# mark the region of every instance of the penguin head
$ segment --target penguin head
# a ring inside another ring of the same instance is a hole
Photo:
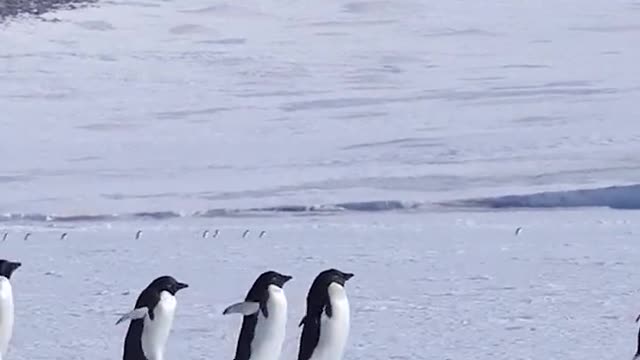
[[[352,273],[346,273],[336,269],[332,268],[321,272],[318,276],[318,280],[322,281],[326,286],[328,286],[333,283],[336,283],[342,286],[344,286],[346,282],[355,275]]]
[[[267,271],[258,276],[249,290],[245,298],[246,301],[263,301],[267,295],[271,285],[282,289],[285,283],[292,279],[292,277],[288,275],[284,275],[279,273],[275,271]]]
[[[4,276],[5,278],[10,279],[13,272],[22,265],[20,262],[13,262],[6,260],[2,259],[1,261],[0,259],[0,276]]]
[[[270,285],[274,285],[281,288],[283,287],[285,283],[292,279],[292,276],[282,274],[275,271],[268,271],[261,274],[256,281],[256,283],[261,285],[266,289]]]
[[[149,287],[159,292],[166,291],[175,296],[176,293],[180,290],[189,287],[189,285],[185,283],[178,282],[177,280],[170,276],[161,276],[154,280],[149,286]]]

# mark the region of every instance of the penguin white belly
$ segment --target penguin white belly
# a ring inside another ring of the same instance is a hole
[[[0,276],[0,359],[5,358],[8,348],[9,343],[11,339],[14,322],[14,307],[12,291],[12,287],[9,280],[5,276]]]
[[[150,360],[163,360],[164,356],[165,346],[171,329],[177,303],[175,297],[168,292],[162,291],[160,295],[160,299],[154,310],[154,321],[147,315],[144,319],[144,325],[141,340],[142,349],[146,357]]]
[[[268,286],[269,298],[267,302],[268,318],[265,318],[261,310],[258,311],[258,318],[254,333],[254,338],[251,344],[251,360],[278,360],[280,356],[285,335],[287,315],[287,301],[283,289],[277,286],[272,285]]]
[[[350,329],[350,312],[348,299],[344,287],[333,282],[328,289],[329,298],[332,308],[332,317],[330,318],[323,311],[320,321],[320,331],[318,343],[310,359],[311,360],[341,360],[344,352]]]

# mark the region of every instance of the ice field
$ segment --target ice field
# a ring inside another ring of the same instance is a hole
[[[221,315],[223,308],[243,298],[258,273],[271,268],[295,277],[285,288],[289,301],[289,321],[282,359],[295,359],[306,292],[317,272],[333,266],[356,274],[347,284],[352,308],[352,327],[345,360],[462,359],[631,359],[636,349],[640,293],[639,254],[640,76],[640,4],[636,1],[491,2],[398,0],[328,1],[110,0],[48,12],[55,1],[41,1],[35,16],[0,5],[0,234],[2,258],[23,262],[12,278],[16,304],[16,323],[8,359],[120,359],[126,325],[114,326],[119,315],[132,307],[139,292],[155,277],[168,273],[191,286],[178,294],[178,308],[166,359],[232,359],[241,317]],[[202,238],[204,229],[220,235]]]

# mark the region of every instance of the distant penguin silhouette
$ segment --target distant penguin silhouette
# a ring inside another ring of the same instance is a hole
[[[5,260],[0,260],[0,359],[6,358],[8,348],[12,335],[14,320],[14,306],[12,288],[10,281],[10,279],[14,271],[21,266],[21,262],[13,262]]]
[[[266,233],[266,231],[264,230],[260,232],[259,237],[260,238],[262,238]]]
[[[142,234],[142,230],[138,230],[135,236],[136,241],[137,240],[141,238]]]
[[[219,229],[216,229],[212,235],[213,239],[214,238],[218,236],[220,232]]]
[[[287,302],[283,287],[293,277],[273,271],[266,271],[257,278],[245,297],[245,301],[230,306],[224,310],[223,315],[238,313],[244,315],[237,346],[234,360],[279,360],[283,342],[285,337],[285,332],[287,316]]]
[[[299,348],[298,360],[341,360],[344,352],[350,329],[350,311],[348,299],[344,288],[346,281],[353,277],[353,273],[345,273],[336,269],[329,269],[320,273],[313,282],[307,296],[307,306],[306,313],[299,325],[303,327]]]
[[[6,241],[7,237],[8,237],[8,233],[6,231],[3,235],[2,240],[3,242]]]
[[[515,234],[516,236],[520,234],[522,231],[523,230],[522,227],[518,227],[517,229],[516,227]]]
[[[167,341],[172,325],[177,303],[175,295],[179,290],[189,287],[184,283],[180,283],[170,276],[163,276],[156,279],[142,291],[136,302],[134,310],[122,316],[116,323],[117,324],[127,320],[131,320],[125,339],[123,360],[163,360]]]
[[[249,234],[250,230],[248,229],[244,231],[242,235],[243,239],[244,238]]]
[[[202,238],[207,238],[209,234],[209,232],[210,231],[206,230],[202,233]]]
[[[66,238],[68,234],[66,232],[62,234],[60,238],[62,240],[66,239]]]
[[[28,240],[31,235],[31,233],[29,232],[27,233],[26,233],[24,237],[24,241]]]

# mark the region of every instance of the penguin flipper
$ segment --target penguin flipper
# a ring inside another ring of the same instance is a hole
[[[235,313],[239,313],[245,316],[251,315],[256,313],[260,308],[260,303],[256,302],[241,302],[232,305],[228,307],[223,311],[223,315],[231,314]]]
[[[122,322],[129,320],[135,320],[144,318],[148,313],[148,308],[146,307],[141,307],[133,310],[128,313],[124,314],[116,323],[116,325],[120,324]]]

